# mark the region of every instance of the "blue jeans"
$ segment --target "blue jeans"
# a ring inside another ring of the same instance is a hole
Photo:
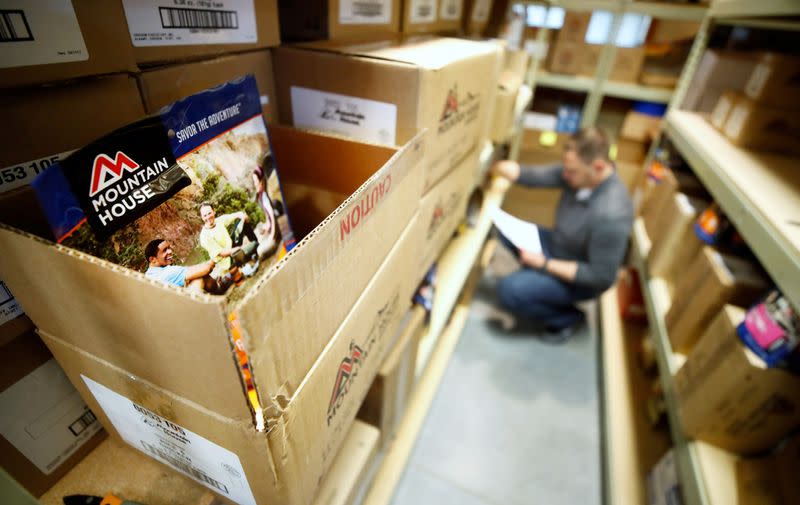
[[[516,316],[543,324],[548,330],[556,331],[576,324],[584,319],[584,314],[573,304],[577,302],[593,298],[597,295],[590,289],[565,282],[546,273],[522,265],[521,269],[499,280],[497,287],[497,294],[501,305]],[[550,258],[551,231],[540,227],[540,238],[545,256]],[[498,232],[499,240],[519,259],[519,251],[508,239]]]

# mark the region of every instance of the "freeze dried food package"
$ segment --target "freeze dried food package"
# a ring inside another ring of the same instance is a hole
[[[159,114],[123,127],[85,146],[41,174],[32,184],[59,243],[140,272],[160,281],[213,294],[224,294],[277,262],[295,243],[262,114],[258,89],[253,76],[247,76],[190,96],[164,108]]]

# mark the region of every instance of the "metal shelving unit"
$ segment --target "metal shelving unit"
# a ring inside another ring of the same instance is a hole
[[[665,132],[722,208],[783,292],[796,307],[800,307],[800,209],[800,180],[797,176],[797,160],[777,155],[750,151],[734,146],[701,115],[673,109],[667,117]]]
[[[671,306],[671,299],[665,282],[658,278],[650,278],[645,258],[649,255],[650,243],[641,217],[635,222],[632,237],[634,262],[640,276],[640,283],[645,299],[651,334],[656,351],[659,373],[667,409],[670,428],[685,505],[710,505],[697,449],[696,443],[689,440],[683,433],[678,414],[673,377],[685,360],[683,356],[673,352],[668,335],[664,316]]]

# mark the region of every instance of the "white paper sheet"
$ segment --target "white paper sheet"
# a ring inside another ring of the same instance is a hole
[[[534,253],[542,253],[542,248],[539,233],[537,225],[520,219],[498,208],[493,210],[492,217],[495,225],[503,235],[511,241],[517,248]]]

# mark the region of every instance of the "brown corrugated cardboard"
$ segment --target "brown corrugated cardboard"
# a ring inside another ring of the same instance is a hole
[[[685,273],[676,285],[672,306],[665,316],[665,321],[673,349],[682,353],[687,353],[703,334],[704,330],[722,307],[726,304],[748,306],[752,303],[769,288],[770,283],[756,265],[744,259],[718,252],[706,246],[686,268]]]
[[[36,5],[23,1],[5,3],[3,9],[18,9],[18,12],[6,11],[6,16],[17,16],[18,41],[8,41],[4,38],[4,46],[0,51],[0,87],[16,87],[70,79],[83,76],[121,72],[135,72],[137,68],[126,27],[123,9],[119,2],[97,2],[89,0],[75,0],[71,2],[41,3]],[[12,22],[11,17],[6,17],[6,23]],[[24,23],[25,30],[20,29]]]
[[[565,12],[563,24],[557,35],[557,41],[563,41],[583,43],[592,16],[592,12],[579,12],[569,10]]]
[[[220,57],[204,61],[171,65],[147,70],[137,76],[144,106],[147,113],[156,113],[163,107],[185,97],[248,74],[254,75],[261,97],[262,108],[265,119],[268,123],[275,122],[278,118],[271,52],[264,50]]]
[[[414,385],[417,348],[425,327],[424,324],[426,315],[423,309],[418,307],[410,311],[400,329],[400,333],[384,361],[359,411],[358,418],[378,428],[381,433],[380,448],[387,447],[391,442],[406,410],[407,402]]]
[[[630,195],[632,195],[635,189],[639,184],[644,176],[643,164],[634,162],[618,161],[616,164],[616,171],[620,179],[625,185]]]
[[[750,149],[772,151],[796,155],[800,155],[800,146],[797,142],[797,136],[800,131],[800,115],[794,110],[782,108],[763,106],[742,94],[736,100],[724,125],[723,132],[732,143]]]
[[[457,165],[466,154],[482,144],[493,107],[500,62],[500,45],[492,42],[476,42],[456,39],[423,37],[414,39],[400,39],[357,45],[323,42],[280,48],[275,51],[276,84],[282,123],[336,132],[379,143],[402,145],[424,128],[430,130],[424,162],[426,168],[425,187],[429,188]]]
[[[252,442],[265,416],[272,430],[278,430],[286,400],[296,396],[313,365],[329,344],[331,338],[415,212],[422,192],[422,167],[423,133],[399,150],[272,126],[270,135],[286,195],[312,195],[315,188],[351,196],[334,210],[303,205],[304,197],[293,198],[302,205],[288,211],[295,218],[320,223],[287,257],[270,270],[239,300],[233,302],[221,297],[191,295],[138,274],[3,227],[0,236],[4,253],[0,259],[0,272],[38,327],[88,362],[104,362],[111,369],[128,373],[205,413],[195,421],[201,424],[211,419],[226,419],[242,428],[234,445],[254,444],[253,450],[267,451],[266,441]],[[249,354],[249,364],[264,411],[251,412],[232,353],[228,317],[237,321]],[[34,274],[42,263],[49,265],[47,278]],[[330,171],[331,160],[337,160],[340,170]],[[263,451],[259,465],[263,469],[267,455]],[[284,464],[282,451],[275,464]]]
[[[800,437],[794,436],[783,444],[774,452],[768,456],[756,458],[740,458],[735,463],[735,481],[736,503],[743,505],[780,505],[799,502],[800,498],[800,481],[796,477],[796,470],[800,464]]]
[[[522,79],[509,70],[502,71],[498,84],[493,114],[490,129],[489,138],[496,143],[501,143],[507,140],[512,132],[515,118],[514,115],[518,92],[522,84]]]
[[[735,452],[747,454],[770,449],[800,423],[800,377],[778,368],[769,368],[753,353],[742,344],[736,333],[736,326],[744,319],[744,309],[728,305],[717,313],[675,377],[675,386],[679,407],[679,414],[684,431],[689,436]]]
[[[115,31],[126,32],[129,45],[133,43],[133,53],[137,63],[148,65],[170,61],[193,60],[229,52],[244,51],[280,45],[280,36],[277,6],[277,0],[261,0],[250,3],[241,3],[224,0],[205,2],[203,6],[188,7],[183,5],[166,6],[156,0],[116,0],[110,3],[122,3],[127,21],[127,30],[122,26],[115,27]]]
[[[665,19],[657,18],[653,20],[647,35],[647,42],[660,44],[689,39],[693,39],[700,29],[700,22],[674,19]]]
[[[688,89],[681,108],[709,114],[713,109],[722,93],[729,90],[742,92],[757,62],[756,58],[750,53],[738,51],[725,51],[709,49],[705,53]]]
[[[359,487],[367,477],[368,470],[378,451],[379,445],[380,431],[367,423],[356,420],[350,429],[329,471],[324,477],[317,496],[312,505],[353,505]]]
[[[426,33],[449,34],[456,34],[461,28],[464,0],[403,0],[403,18],[401,26],[402,32],[406,34],[422,34]]]
[[[723,131],[732,111],[740,99],[741,94],[735,91],[725,91],[720,96],[709,118],[709,120],[716,129]]]
[[[417,253],[419,260],[419,278],[421,279],[438,257],[451,238],[457,227],[464,217],[468,201],[475,186],[479,152],[475,150],[468,154],[456,168],[430,190],[426,194],[420,202],[419,213],[419,219],[424,222],[425,231],[421,241],[421,246]]]
[[[493,4],[493,0],[464,0],[463,30],[468,35],[481,36],[487,27],[492,10]]]
[[[643,47],[630,48],[616,47],[612,67],[608,79],[611,81],[624,82],[637,82],[642,67],[644,63],[645,52]],[[593,44],[583,44],[583,48],[581,52],[582,56],[578,73],[582,75],[591,76],[595,74],[600,56],[604,46]]]
[[[141,118],[145,115],[135,80],[125,74],[106,77],[85,79],[62,84],[58,86],[7,90],[0,96],[0,106],[8,123],[15,126],[4,130],[4,145],[14,147],[0,150],[0,193],[30,183],[37,173],[70,152],[117,128]],[[14,179],[10,183],[5,173],[10,174]]]
[[[159,387],[130,371],[115,366],[52,336],[44,335],[45,341],[65,368],[67,374],[110,432],[145,452],[158,457],[221,494],[239,503],[302,505],[312,501],[326,472],[330,468],[387,351],[387,347],[409,306],[409,301],[417,282],[409,273],[415,263],[415,253],[421,229],[419,219],[412,219],[374,277],[363,290],[355,305],[293,394],[264,396],[272,402],[265,412],[266,431],[255,431],[237,385],[229,382],[227,395],[240,404],[239,413],[211,410],[183,396]],[[273,362],[292,358],[287,354],[273,357]],[[224,377],[205,371],[216,382]],[[192,352],[203,350],[203,343],[198,342]],[[226,359],[220,355],[220,360],[231,366],[229,353]],[[176,431],[181,436],[172,441]],[[149,423],[135,422],[146,418]]]
[[[678,190],[678,182],[671,170],[665,169],[661,181],[655,181],[652,177],[647,176],[645,191],[646,195],[640,209],[640,214],[644,221],[648,236],[652,236],[657,230],[657,223],[664,214],[669,204]]]
[[[547,67],[550,72],[561,74],[576,75],[580,73],[584,67],[584,62],[588,45],[582,42],[578,42],[558,39],[552,46],[548,56],[548,63]]]
[[[619,133],[620,138],[646,143],[657,137],[661,125],[662,118],[641,113],[631,110],[626,115]]]
[[[750,98],[760,103],[783,109],[800,109],[800,57],[791,55],[775,53],[765,53],[760,58],[744,88],[745,94]]]
[[[400,25],[402,0],[314,0],[301,2],[293,1],[279,2],[281,38],[284,42],[290,42],[320,40],[366,40],[394,35],[400,32]]]
[[[638,163],[643,163],[647,153],[647,145],[643,142],[623,138],[621,138],[616,141],[617,151],[616,160],[621,162]]]
[[[650,237],[651,243],[651,250],[647,259],[651,276],[665,278],[670,286],[674,284],[673,270],[676,266],[682,268],[689,264],[693,256],[700,248],[700,241],[696,236],[694,230],[694,224],[698,214],[708,206],[708,202],[688,197],[684,194],[678,193],[673,197],[664,213],[668,216],[667,222]]]
[[[48,350],[34,331],[28,320],[27,331],[19,332],[8,323],[2,326],[3,342],[0,348],[0,407],[8,415],[0,423],[0,462],[6,471],[35,496],[41,496],[105,438],[105,434],[94,416],[77,396],[75,391]],[[16,319],[27,320],[24,316]]]

